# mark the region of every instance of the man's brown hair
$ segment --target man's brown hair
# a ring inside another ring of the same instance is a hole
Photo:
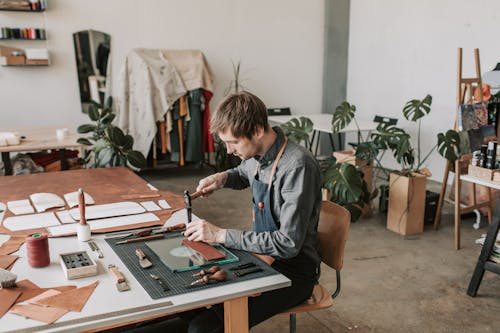
[[[216,111],[212,116],[210,128],[211,133],[223,132],[229,129],[234,137],[238,138],[245,137],[249,139],[254,135],[259,127],[267,131],[269,127],[267,115],[267,109],[264,103],[256,96],[246,91],[241,91],[228,96],[221,101]]]

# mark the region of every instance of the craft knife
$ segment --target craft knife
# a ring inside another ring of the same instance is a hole
[[[154,274],[150,274],[151,277],[158,282],[158,283],[162,288],[163,291],[169,291],[170,289],[166,282],[159,276]]]
[[[248,263],[241,264],[237,266],[228,269],[231,271],[234,271],[241,270],[254,267],[257,266],[256,264],[252,262],[248,262]]]
[[[261,268],[256,268],[251,270],[245,271],[237,271],[233,274],[238,277],[242,277],[246,275],[260,272],[265,271]]]

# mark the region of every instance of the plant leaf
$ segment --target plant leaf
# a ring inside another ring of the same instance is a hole
[[[97,166],[104,167],[108,166],[110,164],[111,160],[113,157],[113,149],[110,147],[106,147],[102,149],[97,153],[96,154],[96,162]]]
[[[123,150],[127,151],[132,149],[133,147],[134,140],[132,136],[127,134],[124,138]]]
[[[91,124],[85,124],[78,126],[77,131],[77,132],[82,134],[91,132],[95,130],[96,130],[96,126]]]
[[[100,117],[100,114],[98,109],[94,104],[90,104],[88,109],[88,113],[89,117],[92,121],[98,121]]]
[[[335,202],[339,201],[345,203],[354,203],[358,201],[362,191],[362,176],[357,171],[356,167],[347,163],[338,163],[326,170],[324,179],[325,185],[332,193],[332,198],[335,198]]]
[[[335,134],[340,131],[348,125],[355,116],[356,107],[345,101],[338,106],[337,106],[333,114],[332,121],[332,129]]]
[[[285,123],[280,126],[283,130],[285,135],[295,142],[299,143],[302,141],[308,142],[309,138],[309,134],[313,131],[313,123],[309,118],[305,117],[300,117],[299,119],[295,118],[290,119],[289,121]]]
[[[405,105],[402,112],[406,119],[414,122],[421,118],[430,112],[431,108],[432,100],[432,95],[428,95],[422,100],[418,100],[416,99],[408,101]]]
[[[86,138],[79,138],[78,140],[77,138],[77,143],[85,145],[89,145],[89,146],[93,144]]]
[[[112,144],[114,144],[118,146],[123,146],[126,142],[125,135],[123,131],[119,128],[115,126],[110,125],[106,130],[108,137]]]
[[[457,131],[451,130],[447,130],[446,134],[440,133],[438,135],[438,151],[441,156],[445,158],[451,162],[455,162],[459,158],[461,154],[460,147],[460,137]]]
[[[357,145],[355,156],[357,158],[364,161],[368,162],[374,160],[377,155],[378,155],[379,151],[379,149],[377,145],[373,142],[369,141],[370,142],[363,142]]]
[[[128,152],[126,156],[127,159],[129,163],[133,166],[137,168],[144,168],[146,165],[146,160],[142,153],[138,151],[133,150],[129,152]]]

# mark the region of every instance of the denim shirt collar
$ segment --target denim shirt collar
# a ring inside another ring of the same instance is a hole
[[[285,139],[285,135],[280,127],[276,126],[277,127],[272,127],[272,131],[273,129],[277,134],[276,140],[274,142],[268,150],[261,156],[255,156],[256,160],[258,161],[260,165],[264,167],[268,165],[273,163],[277,155],[283,144]]]

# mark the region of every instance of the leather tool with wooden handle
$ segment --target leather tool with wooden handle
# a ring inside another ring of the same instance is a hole
[[[130,288],[126,281],[125,277],[121,271],[114,265],[109,263],[108,268],[110,272],[111,272],[114,277],[116,281],[116,286],[119,292],[130,290]]]
[[[146,256],[146,254],[141,249],[137,248],[135,251],[135,253],[139,259],[139,263],[142,268],[145,269],[150,267],[153,266],[153,265]]]

